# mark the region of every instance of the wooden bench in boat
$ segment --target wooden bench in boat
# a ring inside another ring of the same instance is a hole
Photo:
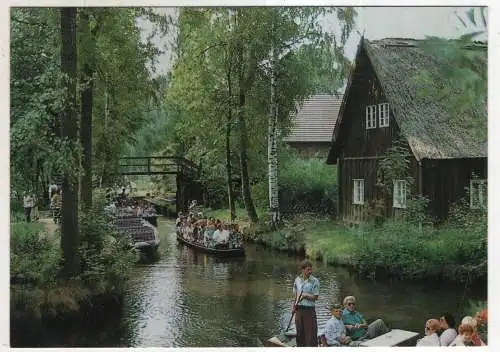
[[[412,343],[416,338],[419,334],[415,332],[397,329],[394,329],[387,333],[370,340],[364,341],[359,346],[368,347],[379,347],[383,346],[388,347],[395,346],[399,346]]]

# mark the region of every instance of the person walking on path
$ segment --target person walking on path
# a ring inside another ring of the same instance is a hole
[[[55,182],[51,182],[49,186],[48,195],[49,193],[49,209],[52,209],[52,198],[56,191],[57,191],[58,187],[56,183]]]
[[[54,223],[58,224],[61,220],[61,209],[62,203],[61,194],[61,190],[57,189],[54,193],[52,197],[52,209],[53,213]]]
[[[31,192],[24,192],[23,196],[23,200],[24,212],[26,220],[28,223],[31,222],[31,212],[34,205],[34,200],[31,194]]]
[[[33,194],[33,205],[31,214],[33,218],[34,221],[38,221],[40,216],[39,217],[38,199],[38,198],[36,194]]]
[[[315,301],[318,299],[319,295],[320,284],[318,279],[312,275],[312,264],[309,260],[305,260],[301,263],[300,268],[302,271],[301,275],[297,276],[293,285],[293,292],[296,304],[294,305],[296,332],[296,337],[297,347],[318,347],[317,322],[315,308]]]

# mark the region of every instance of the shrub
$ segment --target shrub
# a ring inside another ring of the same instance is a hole
[[[104,197],[96,196],[92,207],[87,213],[83,213],[80,217],[80,222],[81,244],[80,248],[82,259],[82,272],[80,277],[86,285],[98,291],[120,291],[128,278],[129,272],[135,261],[135,255],[130,246],[129,238],[118,232],[112,223],[112,218],[102,211],[104,204]]]
[[[379,227],[369,227],[361,231],[367,231],[362,244],[357,248],[355,253],[358,270],[362,273],[368,273],[380,270],[391,273],[396,276],[409,279],[438,278],[445,278],[462,282],[469,283],[477,279],[486,277],[487,270],[486,251],[486,230],[478,223],[474,232],[466,229],[447,226],[442,226],[438,228],[426,227],[422,229],[415,224],[398,219],[391,219]]]
[[[315,158],[305,159],[299,156],[296,152],[288,150],[282,153],[280,157],[279,178],[279,188],[280,210],[283,213],[301,213],[310,212],[326,214],[335,214],[335,209],[337,194],[336,168],[326,164],[324,159]],[[252,187],[252,195],[257,206],[267,208],[268,206],[268,185],[267,180],[260,182]]]
[[[13,222],[11,226],[10,251],[10,262],[11,282],[35,285],[42,287],[46,287],[53,284],[60,269],[60,264],[61,254],[58,246],[54,246],[52,242],[43,234],[44,230],[42,225],[37,223]]]

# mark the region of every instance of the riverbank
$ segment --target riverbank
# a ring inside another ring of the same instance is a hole
[[[14,212],[11,216],[10,257],[10,307],[11,345],[17,347],[36,347],[46,340],[45,335],[50,332],[59,331],[77,331],[82,325],[97,326],[103,316],[120,314],[123,303],[124,288],[131,268],[135,261],[135,254],[129,249],[125,240],[115,235],[109,224],[103,217],[93,213],[80,217],[80,227],[81,243],[80,250],[82,271],[78,276],[68,279],[61,276],[62,256],[60,246],[60,228],[48,219],[42,217],[39,222],[25,223],[22,214]]]
[[[478,282],[485,282],[487,277],[487,235],[485,222],[464,224],[420,227],[400,220],[391,219],[378,226],[368,224],[363,226],[353,227],[346,226],[331,218],[317,216],[313,214],[299,214],[284,218],[284,225],[279,231],[271,231],[265,223],[251,224],[242,209],[238,209],[238,222],[243,229],[245,240],[261,244],[277,250],[304,254],[308,257],[334,265],[349,266],[360,274],[374,279],[379,276],[390,276],[403,279],[418,280],[451,280],[469,285]],[[207,215],[227,220],[229,219],[227,210],[207,211]],[[266,212],[260,211],[260,219],[266,219]]]

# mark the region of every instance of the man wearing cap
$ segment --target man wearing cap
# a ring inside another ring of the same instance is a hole
[[[348,296],[344,298],[343,303],[345,307],[342,313],[342,319],[349,335],[354,341],[361,340],[371,339],[389,332],[389,330],[382,319],[377,319],[369,325],[361,313],[356,310],[356,300],[354,296]]]
[[[342,320],[342,306],[335,303],[331,305],[330,310],[332,317],[327,321],[322,333],[320,335],[321,347],[331,347],[336,346],[349,345],[352,341],[351,337],[346,336],[346,329],[344,324]]]

